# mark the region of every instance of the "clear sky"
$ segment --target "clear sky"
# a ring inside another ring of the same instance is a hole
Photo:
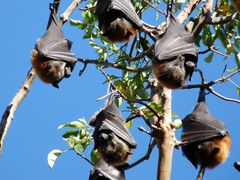
[[[96,99],[106,94],[107,87],[103,82],[105,81],[101,74],[95,67],[90,65],[81,77],[78,76],[78,72],[81,68],[83,64],[77,64],[71,77],[60,82],[60,89],[56,89],[49,85],[42,83],[37,77],[29,93],[15,113],[14,120],[9,130],[5,143],[2,156],[0,158],[0,180],[28,180],[32,179],[37,180],[54,180],[74,179],[83,180],[88,179],[89,171],[92,167],[75,154],[71,152],[65,154],[57,161],[56,166],[52,169],[49,168],[47,162],[47,155],[53,149],[61,149],[63,150],[68,148],[65,143],[61,138],[64,130],[57,130],[58,126],[80,118],[84,117],[88,120],[94,113],[104,105],[104,101],[97,102]],[[42,36],[45,30],[49,14],[48,5],[49,1],[45,0],[37,1],[1,1],[1,22],[0,26],[1,52],[1,60],[2,64],[0,74],[1,89],[0,104],[0,115],[4,112],[7,106],[18,90],[25,78],[27,73],[31,66],[30,59],[30,53],[38,37]],[[224,101],[212,95],[207,95],[207,103],[212,114],[226,123],[229,129],[233,141],[230,155],[226,162],[215,169],[206,171],[204,179],[209,180],[215,179],[222,180],[230,179],[233,180],[240,178],[240,173],[233,168],[233,162],[240,159],[240,147],[239,136],[240,138],[239,104]],[[173,92],[173,112],[177,113],[181,119],[193,110],[197,98],[198,90],[177,90]],[[175,150],[174,155],[172,173],[172,180],[182,179],[186,180],[195,179],[198,171],[182,155],[181,150]],[[66,37],[72,40],[74,43],[72,50],[78,57],[85,58],[93,58],[95,53],[93,49],[89,48],[87,41],[82,41],[82,33],[75,27],[71,27],[67,22],[63,29]],[[157,149],[155,149],[149,161],[147,161],[136,167],[126,172],[127,180],[144,179],[155,179],[157,166]],[[220,77],[225,64],[229,64],[229,68],[234,67],[234,60],[233,56],[226,60],[219,56],[215,56],[214,61],[210,64],[205,63],[201,55],[198,66],[207,74],[207,81],[216,79]],[[130,161],[131,163],[146,153],[149,138],[145,135],[137,130],[138,125],[143,124],[142,120],[138,119],[130,130],[138,143],[138,147]],[[238,98],[236,91],[232,84],[227,83],[215,86],[216,90],[229,97]],[[63,12],[71,2],[62,0],[60,12]],[[71,17],[77,19],[81,18],[81,12],[77,10]],[[195,74],[192,81],[200,81]],[[240,79],[239,74],[232,79]],[[177,135],[179,137],[181,130],[178,130]],[[84,153],[88,158],[88,152]]]

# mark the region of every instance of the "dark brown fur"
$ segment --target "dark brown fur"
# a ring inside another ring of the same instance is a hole
[[[107,39],[109,41],[113,43],[118,42],[122,42],[129,41],[132,37],[136,35],[137,31],[137,29],[136,25],[135,25],[127,19],[125,17],[120,11],[111,11],[108,15],[104,21],[101,29],[103,33],[103,37],[104,35]]]
[[[180,62],[177,60],[167,61],[169,60],[163,61],[158,61],[154,59],[152,62],[152,66],[153,72],[155,76],[158,80],[160,85],[167,88],[172,89],[176,89],[181,87],[185,84],[185,80],[186,80],[188,75],[187,74],[184,66],[184,62]]]
[[[127,144],[127,143],[122,140],[117,136],[113,133],[109,134],[105,134],[103,135],[105,140],[100,140],[101,142],[97,149],[101,156],[108,164],[116,166],[124,164],[128,159],[131,154],[131,149]]]
[[[62,79],[67,76],[67,74],[69,73],[68,70],[71,70],[66,67],[66,62],[55,61],[53,60],[48,60],[46,61],[42,60],[37,50],[34,49],[32,52],[32,63],[34,70],[35,68],[36,73],[41,80],[46,83],[51,83],[55,86],[59,86],[56,84]]]

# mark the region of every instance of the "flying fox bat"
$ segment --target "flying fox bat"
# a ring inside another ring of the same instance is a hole
[[[114,101],[113,95],[109,100],[108,104],[93,117],[90,121],[90,125],[95,127],[93,135],[95,146],[94,144],[94,149],[97,149],[101,156],[108,164],[116,166],[124,164],[132,153],[132,149],[136,147],[136,143],[134,139],[126,127],[122,115],[118,109]]]
[[[120,169],[111,165],[107,164],[104,160],[100,159],[95,165],[91,171],[90,173],[89,180],[125,180],[125,176],[123,171]]]
[[[42,37],[38,39],[32,52],[32,64],[37,74],[42,81],[46,83],[52,83],[53,86],[57,88],[59,87],[58,84],[62,79],[70,76],[75,64],[77,59],[70,51],[72,44],[72,42],[64,37],[62,30],[62,26],[60,21],[57,17],[57,12],[60,1],[59,0],[55,0],[54,3],[49,5],[49,8],[51,12],[48,23],[46,33]]]
[[[193,38],[192,34],[183,29],[176,16],[169,10],[167,18],[167,28],[165,32],[160,39],[156,41],[154,49],[154,56],[152,62],[152,66],[153,72],[155,76],[158,80],[160,85],[167,88],[171,89],[175,89],[179,88],[183,86],[187,78],[191,79],[192,74],[196,66],[198,58],[197,51],[196,47],[195,47]]]
[[[231,139],[229,135],[228,130],[223,122],[213,117],[210,113],[205,102],[205,98],[201,98],[203,91],[202,91],[199,98],[198,102],[192,113],[186,116],[183,120],[183,129],[182,133],[181,140],[184,144],[182,148],[183,153],[186,157],[194,166],[196,169],[200,165],[201,169],[204,173],[205,168],[213,168],[220,164],[224,162],[228,156],[231,143]]]
[[[136,13],[134,8],[130,0],[98,0],[97,2],[96,11],[96,15],[99,21],[99,27],[103,34],[107,39],[109,41],[113,43],[118,42],[130,41],[131,37],[135,36],[137,32],[137,30],[141,29],[143,25],[143,23],[139,17]]]

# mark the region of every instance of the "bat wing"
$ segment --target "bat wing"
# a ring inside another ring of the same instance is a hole
[[[181,140],[184,142],[190,142],[188,143],[206,140],[214,137],[223,136],[224,136],[229,133],[225,125],[222,121],[215,119],[209,112],[205,103],[206,102],[199,102],[192,113],[192,114],[186,116],[183,121],[183,128]]]
[[[182,28],[181,25],[177,19],[177,17],[171,12],[169,12],[169,16],[167,18],[168,26],[166,31],[162,37],[156,42],[155,47],[155,57],[159,60],[164,60],[171,59],[179,55],[191,55],[191,57],[192,61],[196,62],[197,60],[197,50],[194,44],[194,40],[191,33],[190,33]]]
[[[50,15],[46,33],[39,39],[37,41],[35,47],[43,58],[44,59],[49,60],[47,59],[52,59],[58,61],[75,62],[78,60],[77,59],[73,53],[70,53],[71,45],[72,47],[72,42],[69,40],[64,38],[64,35],[62,31],[62,26],[59,19],[57,18],[56,13],[54,9],[51,9],[51,13]]]
[[[120,123],[119,119],[115,118],[111,118],[113,119],[108,119],[104,120],[102,125],[99,129],[99,131],[106,130],[110,130],[116,134],[117,136],[123,140],[133,148],[136,148],[136,144],[137,145],[133,137],[128,130],[125,125],[122,121]]]
[[[121,180],[125,180],[125,176],[123,171],[121,171],[115,167],[108,164],[103,160],[100,159],[93,168],[90,173],[89,180]]]
[[[183,145],[182,147],[182,151],[185,157],[192,163],[195,168],[199,167],[198,166],[198,161],[196,152],[197,150],[196,148],[197,146],[193,144],[188,144],[190,145]]]
[[[136,146],[136,143],[134,139],[128,130],[125,125],[125,122],[120,111],[118,109],[114,101],[114,98],[111,97],[107,106],[98,112],[97,113],[90,121],[90,125],[95,126],[95,130],[93,136],[96,137],[102,132],[100,131],[111,131],[115,133],[116,135],[127,143],[133,148],[137,147]]]
[[[98,18],[102,18],[106,15],[107,17],[107,12],[112,11],[110,10],[115,10],[120,11],[124,14],[127,19],[133,23],[139,28],[140,28],[143,26],[143,22],[142,21],[136,13],[134,8],[130,0],[98,0],[96,11],[96,14]]]

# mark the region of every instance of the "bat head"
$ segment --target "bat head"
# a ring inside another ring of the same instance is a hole
[[[159,61],[158,61],[154,59],[152,62],[153,72],[158,81],[161,86],[166,87],[170,89],[176,89],[182,87],[185,83],[185,81],[188,75],[185,68],[185,57],[180,55],[175,58],[171,60]]]
[[[91,171],[90,173],[89,180],[125,180],[125,178],[124,171],[123,171],[119,168],[113,166],[106,163],[104,160],[100,159],[95,165]]]

